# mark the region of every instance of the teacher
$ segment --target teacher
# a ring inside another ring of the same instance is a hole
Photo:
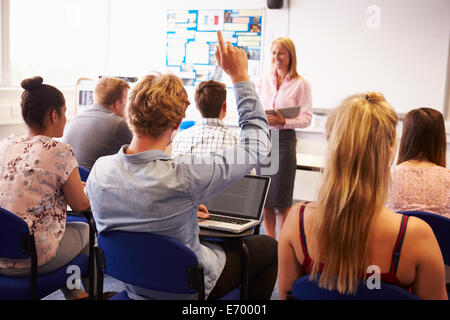
[[[276,137],[273,132],[277,130],[279,134],[279,168],[277,173],[271,177],[271,183],[264,210],[264,227],[267,235],[275,238],[276,212],[278,212],[278,235],[289,210],[292,205],[293,192],[296,170],[296,137],[295,128],[304,128],[310,125],[312,117],[312,101],[310,84],[297,71],[297,62],[295,46],[291,39],[283,36],[273,41],[271,46],[272,68],[271,72],[258,81],[256,88],[265,111],[275,109],[275,114],[266,114],[272,137],[272,150],[276,150]],[[284,118],[276,109],[281,108],[292,107],[301,106],[299,114],[293,118]]]

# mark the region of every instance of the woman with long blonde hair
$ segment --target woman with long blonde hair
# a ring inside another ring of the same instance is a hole
[[[354,294],[359,282],[368,276],[367,272],[370,265],[379,267],[381,281],[397,285],[409,289],[423,299],[447,299],[445,287],[444,265],[439,246],[430,227],[420,219],[395,213],[384,206],[388,192],[390,167],[395,156],[397,115],[381,93],[371,92],[367,94],[359,94],[348,97],[331,115],[332,125],[326,125],[329,131],[329,142],[326,165],[317,203],[297,205],[291,210],[279,241],[279,264],[278,285],[281,298],[285,298],[294,281],[304,274],[311,274],[310,280],[318,280],[319,286],[330,290],[336,289],[342,294]]]

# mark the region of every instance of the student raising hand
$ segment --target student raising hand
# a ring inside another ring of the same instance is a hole
[[[217,31],[218,40],[218,44],[215,55],[218,63],[221,68],[229,75],[233,83],[249,80],[248,71],[248,63],[247,56],[244,50],[240,48],[233,47],[229,41],[225,44],[222,35],[221,31]]]

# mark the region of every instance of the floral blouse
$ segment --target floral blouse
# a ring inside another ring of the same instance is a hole
[[[62,187],[67,180],[70,174],[78,165],[71,147],[46,136],[24,137],[19,137],[14,134],[0,142],[0,206],[15,214],[24,220],[35,237],[38,260],[38,265],[42,265],[50,261],[55,255],[65,230],[67,204],[62,191]],[[21,259],[13,260],[0,258],[0,268],[30,268],[29,259]]]
[[[417,210],[429,212],[441,215],[450,218],[450,170],[440,166],[428,167],[395,166],[391,170],[391,186],[386,206],[392,210],[396,211]]]

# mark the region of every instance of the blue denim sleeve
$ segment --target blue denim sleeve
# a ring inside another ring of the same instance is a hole
[[[239,117],[239,125],[241,129],[241,136],[238,144],[206,158],[193,155],[179,155],[174,159],[181,174],[186,179],[188,190],[195,205],[212,197],[243,177],[244,175],[248,173],[269,154],[271,146],[267,120],[253,83],[249,81],[234,83],[234,89]]]

